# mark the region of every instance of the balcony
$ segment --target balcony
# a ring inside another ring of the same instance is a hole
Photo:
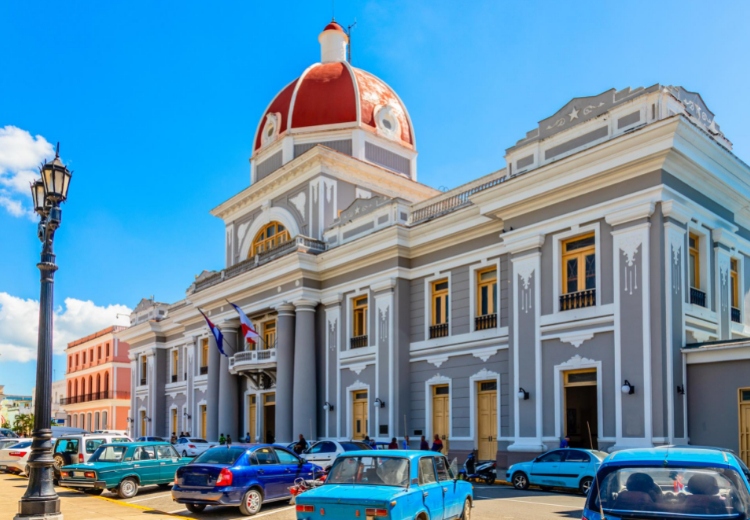
[[[731,321],[738,323],[741,323],[741,316],[740,309],[733,307],[731,309]]]
[[[350,348],[354,349],[359,348],[368,347],[368,335],[362,335],[360,336],[352,337],[350,340]]]
[[[104,391],[63,398],[60,399],[60,405],[68,405],[100,400],[107,399],[130,399],[130,392],[107,390],[109,391]]]
[[[178,376],[176,374],[172,374],[174,375],[171,375],[171,382],[174,383],[178,381]]]
[[[233,374],[241,374],[249,378],[257,388],[270,388],[276,379],[276,362],[277,350],[274,348],[262,350],[251,350],[239,352],[229,358],[229,371]]]
[[[693,304],[698,305],[702,307],[706,307],[706,293],[698,289],[691,287],[690,290],[690,303]]]
[[[561,295],[559,299],[560,305],[560,311],[564,311],[588,307],[595,306],[596,304],[596,290],[594,289],[587,290],[571,293]]]
[[[140,381],[140,386],[145,386],[147,382],[147,379],[145,378],[141,378]]]
[[[497,314],[489,314],[475,317],[475,330],[484,330],[498,327],[497,326]]]
[[[204,375],[208,374],[208,366],[201,366],[199,369],[199,373],[200,375]]]
[[[433,325],[429,327],[429,339],[447,337],[449,332],[449,323],[442,323],[444,324]]]

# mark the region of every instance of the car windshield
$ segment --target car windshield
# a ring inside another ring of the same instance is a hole
[[[599,476],[599,485],[594,487],[588,499],[588,508],[595,511],[602,509],[607,513],[620,517],[657,518],[706,518],[745,519],[750,498],[740,475],[734,470],[727,468],[693,467],[665,467],[618,468]]]
[[[344,451],[349,451],[368,450],[372,449],[372,447],[362,442],[342,442],[340,443]]]
[[[209,449],[201,454],[192,461],[192,463],[213,464],[223,464],[230,465],[234,464],[239,457],[245,452],[245,448],[230,448],[222,446]]]
[[[593,450],[589,452],[601,461],[609,455],[610,454],[605,452]]]
[[[90,458],[88,462],[120,462],[122,461],[127,450],[127,446],[102,445],[98,448]]]
[[[379,485],[406,487],[409,481],[409,462],[407,458],[391,457],[351,456],[340,457],[335,462],[326,480],[326,484],[346,484]]]
[[[190,438],[189,441],[193,443],[200,443],[205,444],[208,442],[204,439],[198,438]]]

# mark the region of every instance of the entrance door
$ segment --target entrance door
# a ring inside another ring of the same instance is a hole
[[[356,391],[352,392],[352,438],[356,440],[364,439],[367,434],[368,428],[368,394],[366,390],[364,391]]]
[[[247,431],[250,437],[250,442],[255,442],[256,438],[256,414],[257,410],[256,401],[256,396],[251,394],[248,398],[248,422]]]
[[[740,389],[739,425],[740,430],[739,433],[740,458],[748,465],[750,465],[750,389]]]
[[[438,385],[432,387],[432,425],[433,429],[432,434],[436,434],[440,436],[444,446],[443,453],[447,455],[449,451],[449,439],[450,433],[449,428],[450,404],[449,385]]]
[[[563,419],[563,435],[569,437],[569,446],[590,449],[598,449],[598,418],[597,395],[597,376],[596,369],[585,369],[583,370],[568,371],[564,373],[564,392],[565,398],[564,403],[565,415]]]
[[[265,431],[265,443],[271,443],[275,442],[275,393],[267,393],[263,395],[263,427]],[[285,438],[284,441],[288,441]]]
[[[141,410],[140,415],[140,421],[141,431],[140,429],[141,436],[146,436],[147,434],[147,426],[146,411]]]
[[[202,404],[199,408],[200,414],[199,422],[200,426],[200,434],[201,438],[206,439],[207,435],[207,406]]]
[[[178,435],[178,422],[177,409],[172,409],[171,412],[171,434],[176,435]]]
[[[495,460],[497,457],[497,381],[477,382],[478,412],[478,460]]]

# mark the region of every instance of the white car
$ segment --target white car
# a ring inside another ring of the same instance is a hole
[[[18,443],[27,439],[11,438],[0,438],[0,450]]]
[[[210,443],[204,439],[192,437],[182,437],[173,445],[182,457],[194,457],[202,453],[210,448],[218,445],[218,442],[212,442]]]
[[[17,442],[0,450],[0,471],[18,473],[20,473],[28,477],[29,473],[28,459],[31,449],[32,439],[16,439]]]
[[[326,468],[331,465],[337,456],[347,451],[366,450],[372,449],[372,447],[361,441],[335,441],[323,440],[315,443],[307,450],[300,455],[306,461],[316,464],[321,467]]]

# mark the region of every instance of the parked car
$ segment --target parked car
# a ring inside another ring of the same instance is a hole
[[[174,446],[183,457],[194,457],[204,452],[212,447],[218,446],[219,442],[212,442],[210,443],[204,439],[191,437],[181,437]]]
[[[5,438],[3,437],[12,438],[19,438],[19,437],[16,433],[11,430],[7,428],[0,428],[0,438]]]
[[[51,428],[53,437],[58,438],[66,435],[85,434],[90,434],[90,432],[84,429],[64,426],[52,426]]]
[[[750,482],[738,460],[733,454],[717,449],[683,448],[627,449],[616,452],[605,459],[598,471],[584,508],[583,517],[589,520],[602,520],[601,511],[608,520],[628,518],[688,519],[693,520],[722,518],[731,519],[745,519],[750,511]]]
[[[172,492],[172,499],[186,506],[189,511],[196,513],[203,511],[207,505],[238,506],[243,515],[253,515],[259,512],[263,503],[289,499],[291,494],[289,489],[297,478],[309,480],[322,471],[320,467],[306,462],[287,449],[267,444],[234,444],[230,447],[222,446],[211,448],[177,471]]]
[[[332,518],[366,518],[383,517],[392,518],[469,519],[473,500],[473,488],[470,483],[456,479],[445,456],[439,453],[413,450],[369,450],[344,453],[337,458],[323,485],[300,494],[296,499],[296,514],[298,520],[314,520]]]
[[[343,453],[351,451],[368,450],[372,449],[369,445],[361,441],[334,441],[325,440],[316,442],[308,450],[301,454],[301,457],[307,461],[318,465],[324,468],[331,466],[335,458]]]
[[[66,435],[61,437],[54,443],[53,454],[55,479],[59,481],[61,468],[68,465],[87,462],[92,455],[96,452],[97,448],[103,444],[109,443],[132,442],[131,439],[125,436],[105,434],[101,435],[84,433],[80,434]]]
[[[136,495],[140,486],[155,485],[166,487],[173,482],[176,471],[188,463],[191,459],[181,457],[169,442],[123,442],[103,444],[99,446],[86,463],[65,466],[61,471],[60,485],[81,490],[93,494],[101,494],[105,488],[116,493],[122,498],[131,498]]]
[[[575,489],[585,494],[589,489],[601,462],[608,454],[600,451],[571,448],[553,450],[539,456],[532,461],[511,465],[506,472],[506,480],[511,483],[516,489],[525,490],[531,485],[540,486],[543,490],[555,487],[560,488]]]
[[[9,447],[22,441],[27,439],[15,438],[0,438],[0,449],[5,449],[3,448]]]
[[[143,436],[136,439],[136,442],[168,442],[168,439],[156,436]]]
[[[18,473],[28,477],[29,475],[28,458],[30,454],[32,441],[31,439],[14,439],[15,442],[8,446],[0,449],[0,471]]]
[[[294,449],[297,443],[297,441],[294,442],[286,444],[276,443],[272,444],[275,446],[280,446],[285,448],[292,452],[296,453]],[[305,451],[310,448],[313,444],[310,441],[306,440],[305,441],[306,444]]]

